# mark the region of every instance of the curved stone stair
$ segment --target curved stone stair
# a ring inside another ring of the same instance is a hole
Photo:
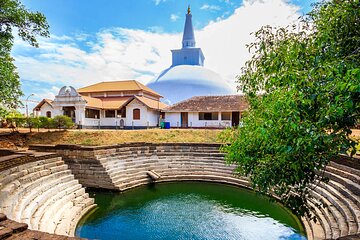
[[[190,144],[176,143],[170,144],[131,143],[112,146],[89,147],[75,146],[55,146],[50,150],[69,157],[64,159],[74,167],[83,184],[93,187],[102,187],[112,190],[116,189],[121,191],[152,182],[181,181],[193,180],[198,181],[210,181],[231,184],[245,187],[249,187],[249,183],[246,178],[233,174],[234,165],[227,165],[224,161],[224,154],[219,152],[219,144]],[[313,213],[317,218],[316,222],[303,217],[302,220],[309,240],[318,239],[355,239],[349,235],[360,235],[360,160],[342,156],[340,156],[328,165],[325,174],[329,179],[328,183],[322,183],[312,189],[312,194],[315,198],[309,200],[309,205],[314,207]],[[154,171],[160,177],[154,180],[146,173]],[[36,146],[35,149],[48,149],[48,146]],[[26,175],[22,172],[18,172],[18,177]],[[318,206],[319,203],[324,203],[327,207]],[[96,182],[103,178],[101,184]],[[92,179],[95,174],[96,178]]]
[[[159,146],[156,145],[152,147],[132,146],[120,147],[108,154],[98,155],[99,159],[115,185],[122,191],[154,181],[148,176],[147,171],[153,171],[162,176],[155,182],[196,180],[197,181],[211,181],[237,185],[249,188],[249,184],[246,178],[242,178],[233,174],[235,166],[225,164],[223,154],[219,152],[218,147],[195,147],[187,146],[183,147]],[[327,168],[325,174],[330,179],[329,183],[322,183],[315,187],[312,191],[314,198],[309,204],[315,208],[314,213],[317,218],[316,222],[303,218],[302,219],[309,240],[316,239],[336,239],[340,237],[360,233],[360,170],[339,163],[331,162]],[[323,203],[328,207],[317,207],[318,203]]]
[[[325,203],[326,207],[315,207],[315,214],[319,220],[316,224],[314,221],[309,221],[303,218],[303,221],[308,233],[308,239],[340,239],[345,236],[355,235],[360,233],[360,170],[355,168],[333,162],[332,161],[326,169],[325,174],[329,179],[329,183],[322,183],[315,187],[312,191],[313,196],[321,202]],[[319,221],[322,228],[323,229],[319,229]],[[357,238],[348,238],[352,240]]]
[[[62,235],[73,236],[76,225],[83,214],[95,207],[94,199],[90,198],[80,183],[75,179],[67,165],[62,161],[61,157],[55,157],[51,153],[47,159],[44,155],[42,160],[36,161],[36,156],[30,162],[7,169],[0,170],[0,212],[6,215],[12,220],[28,224],[29,229]],[[13,160],[16,166],[16,159]]]

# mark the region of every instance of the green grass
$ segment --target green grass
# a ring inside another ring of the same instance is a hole
[[[94,146],[95,145],[109,145],[130,142],[151,142],[156,143],[179,142],[187,142],[214,143],[219,142],[218,135],[222,130],[202,129],[171,129],[167,130],[163,129],[150,129],[148,130],[73,130],[69,131],[47,132],[33,133],[28,139],[27,144],[77,144]]]

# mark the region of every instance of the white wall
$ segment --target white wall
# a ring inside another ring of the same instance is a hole
[[[166,122],[170,122],[170,127],[175,127],[180,126],[180,122],[181,118],[180,120],[181,113],[177,113],[167,112],[165,113],[165,117],[164,121]]]
[[[148,109],[147,113],[149,124],[149,126],[154,127],[158,126],[159,122],[159,112],[154,110]]]
[[[40,112],[39,116],[46,116],[46,114],[49,110],[51,113],[51,117],[54,117],[54,108],[47,103],[45,102],[42,106],[40,110]]]
[[[188,127],[214,127],[219,128],[231,127],[231,120],[221,120],[221,113],[219,113],[218,120],[199,120],[199,113],[197,112],[189,112],[188,115]],[[166,122],[170,122],[170,126],[173,127],[181,126],[181,113],[179,112],[166,112],[165,115],[165,120]]]
[[[152,117],[152,113],[149,111],[148,113],[148,108],[143,104],[137,100],[135,99],[134,98],[126,107],[126,126],[129,127],[133,127],[131,126],[138,127],[145,127],[149,125],[151,127],[149,117],[151,118]],[[134,120],[133,115],[133,110],[137,108],[140,109],[140,120]]]

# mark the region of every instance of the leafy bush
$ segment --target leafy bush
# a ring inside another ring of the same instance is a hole
[[[38,118],[39,122],[39,126],[40,128],[44,128],[48,129],[52,128],[52,119],[44,116],[41,116]]]
[[[63,129],[68,129],[73,127],[74,125],[74,124],[71,118],[67,116],[62,115],[60,116],[56,116],[52,119],[51,120],[51,124],[54,128]]]

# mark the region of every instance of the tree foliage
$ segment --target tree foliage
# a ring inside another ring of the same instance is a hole
[[[75,125],[70,117],[63,115],[58,115],[60,116],[55,116],[55,117],[51,119],[51,123],[52,127],[60,129],[68,129],[74,126]]]
[[[311,216],[311,208],[307,200],[311,198],[309,190],[321,181],[326,181],[323,172],[325,167],[333,157],[341,153],[345,154],[349,153],[354,154],[355,142],[350,138],[351,128],[359,121],[360,100],[360,5],[358,0],[334,0],[317,3],[309,14],[301,18],[300,23],[290,27],[276,29],[266,25],[255,33],[256,41],[248,46],[255,53],[242,70],[242,74],[238,77],[239,89],[245,93],[251,106],[244,120],[244,127],[231,130],[232,134],[224,133],[225,138],[230,144],[223,147],[228,163],[236,163],[238,172],[249,177],[255,189],[265,194],[278,196],[295,214]]]
[[[20,127],[24,127],[29,128],[30,132],[32,128],[45,128],[49,130],[52,129],[69,129],[75,126],[75,125],[70,117],[62,115],[56,116],[53,118],[49,118],[44,116],[36,117],[26,117],[22,114],[16,111],[12,111],[12,112],[8,114],[5,118],[2,119],[0,126],[5,127],[12,128],[15,132]]]
[[[30,44],[31,46],[38,47],[38,43],[36,39],[37,36],[48,37],[49,33],[48,29],[49,27],[45,17],[42,13],[29,11],[25,7],[19,0],[0,0],[0,84],[0,108],[5,108],[12,109],[18,107],[20,103],[19,99],[22,94],[20,87],[19,75],[14,64],[14,60],[10,54],[14,41],[13,32],[17,31],[19,37]]]

